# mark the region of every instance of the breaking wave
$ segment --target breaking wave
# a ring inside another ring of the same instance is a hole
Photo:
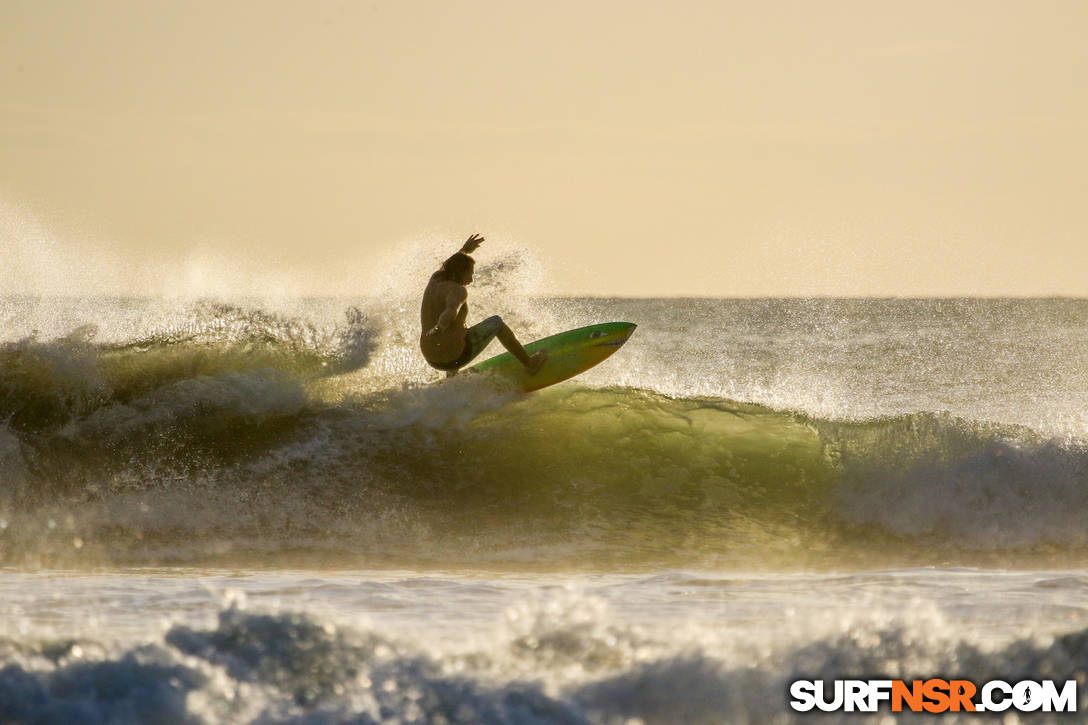
[[[264,613],[224,609],[209,628],[173,625],[160,640],[126,648],[85,639],[0,642],[6,664],[0,671],[0,718],[5,722],[79,722],[248,723],[266,725],[370,725],[395,719],[406,722],[577,725],[639,722],[649,725],[810,721],[810,716],[790,714],[786,704],[788,684],[795,679],[910,678],[935,672],[970,672],[977,680],[1078,679],[1088,667],[1088,632],[1082,630],[984,648],[956,636],[930,636],[903,625],[856,623],[847,630],[749,648],[714,638],[691,641],[675,632],[666,638],[611,623],[587,601],[514,620],[495,637],[464,646],[427,647],[410,639],[288,612]],[[821,717],[821,722],[883,722],[887,714],[853,714]],[[948,713],[948,722],[994,722],[975,713]],[[1034,722],[1064,722],[1063,716],[1037,714]],[[1078,708],[1088,707],[1088,694],[1080,688]]]
[[[860,421],[830,419],[714,397],[682,398],[629,387],[586,388],[572,382],[525,398],[504,394],[465,377],[440,385],[388,385],[367,376],[380,332],[355,308],[335,327],[319,328],[269,314],[223,305],[205,305],[194,323],[178,324],[126,342],[96,343],[93,327],[47,341],[31,337],[0,346],[0,559],[5,564],[217,561],[336,563],[421,562],[495,566],[592,568],[657,564],[756,566],[862,562],[977,562],[1019,556],[1082,558],[1088,551],[1088,532],[1079,513],[1088,505],[1088,452],[1079,442],[1048,440],[1026,428],[985,424],[931,411]]]

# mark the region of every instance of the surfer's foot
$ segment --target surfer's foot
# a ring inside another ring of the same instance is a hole
[[[541,368],[545,362],[547,357],[547,351],[538,351],[529,357],[529,364],[526,366],[530,375],[535,375]]]

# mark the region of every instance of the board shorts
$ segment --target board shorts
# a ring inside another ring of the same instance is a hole
[[[440,363],[428,361],[431,366],[439,370],[450,372],[455,371],[466,365],[478,356],[496,336],[503,327],[503,320],[496,314],[467,329],[464,341],[464,347],[460,356],[452,362]]]

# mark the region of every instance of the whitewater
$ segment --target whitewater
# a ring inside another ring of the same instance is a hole
[[[609,299],[524,295],[516,285],[523,258],[514,253],[480,265],[470,300],[473,319],[499,312],[524,340],[602,321],[625,320],[640,326],[624,349],[582,377],[523,397],[463,376],[446,383],[417,354],[418,290],[340,298],[3,297],[0,313],[0,721],[16,723],[791,723],[785,692],[791,679],[853,676],[1085,679],[1088,649],[1088,301],[1079,299]],[[864,715],[828,715],[826,721],[867,722]]]

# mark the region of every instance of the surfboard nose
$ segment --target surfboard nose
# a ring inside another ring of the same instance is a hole
[[[623,326],[617,331],[616,336],[617,344],[620,345],[624,344],[632,335],[637,325],[633,323],[622,323]]]
[[[602,330],[594,334],[600,334],[603,339],[595,345],[602,347],[613,347],[617,348],[625,344],[632,334],[637,325],[633,323],[623,322],[617,322],[606,325],[611,329],[606,331]]]

